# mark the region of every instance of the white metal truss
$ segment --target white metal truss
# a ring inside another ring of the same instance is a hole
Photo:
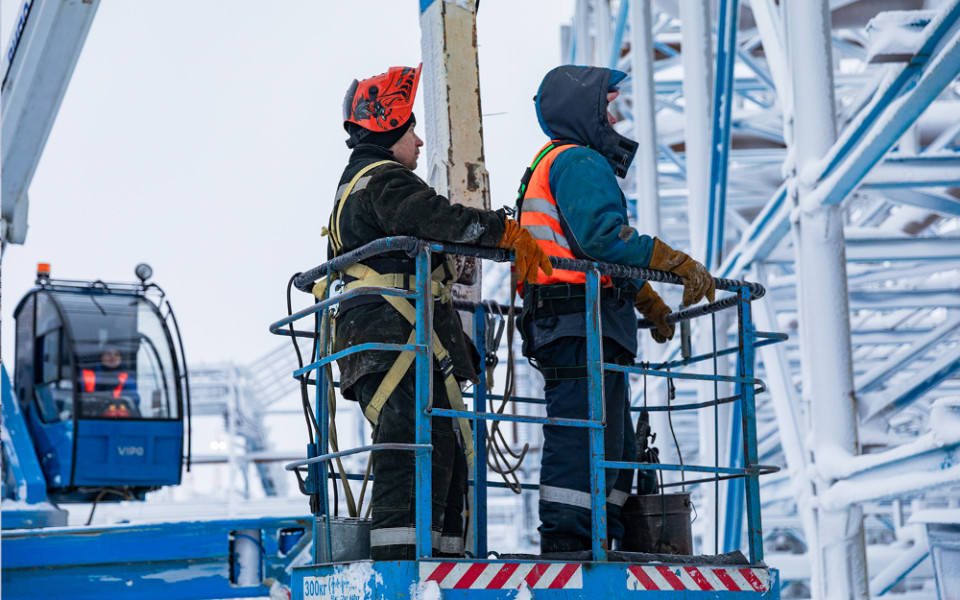
[[[641,141],[641,150],[624,184],[640,231],[655,233],[703,261],[709,203],[711,127],[718,102],[714,88],[720,7],[739,7],[734,55],[722,242],[714,274],[761,281],[769,292],[756,306],[759,328],[790,333],[790,343],[762,348],[759,359],[770,392],[759,397],[758,426],[762,461],[779,463],[785,471],[766,480],[763,490],[769,563],[783,562],[784,597],[811,594],[811,573],[825,581],[845,580],[851,598],[906,592],[932,598],[926,538],[908,519],[928,507],[946,506],[960,492],[960,472],[944,466],[958,441],[936,421],[951,424],[960,387],[960,21],[959,1],[703,0],[578,0],[572,25],[564,30],[565,47],[560,62],[620,68],[631,73],[616,104],[621,131]],[[866,540],[867,567],[829,565],[830,541],[817,534],[816,520],[827,510],[840,510],[848,521],[839,535]],[[840,270],[821,262],[804,270],[797,262],[798,248],[807,263],[815,251],[792,229],[819,211],[835,212],[837,246],[818,260],[840,259]],[[810,354],[811,343],[820,353],[850,357],[852,402],[838,408],[817,408],[809,393],[820,382],[833,398],[843,387]],[[817,327],[802,330],[799,284],[833,301],[822,310],[842,311],[847,319],[805,317]],[[693,461],[707,440],[690,419],[673,419],[683,453]],[[803,81],[797,73],[817,59],[832,67]],[[808,32],[820,6],[829,28],[821,38]],[[816,101],[829,108],[828,117],[811,125],[805,121]],[[849,417],[852,434],[829,429]],[[888,550],[909,545],[910,550],[894,560]],[[697,512],[713,514],[708,504]]]

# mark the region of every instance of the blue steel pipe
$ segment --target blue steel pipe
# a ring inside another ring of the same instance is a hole
[[[474,442],[475,462],[473,479],[476,483],[473,487],[473,508],[471,512],[474,532],[474,556],[482,557],[487,555],[487,493],[486,428],[484,424],[474,420]],[[487,355],[486,338],[486,307],[479,303],[473,309],[474,339],[479,356],[484,359]],[[486,414],[487,400],[486,374],[481,372],[473,394],[474,401],[473,408],[477,415]]]
[[[415,363],[415,387],[416,401],[415,421],[416,429],[415,442],[420,445],[430,445],[432,436],[432,420],[426,416],[426,409],[432,401],[433,383],[432,353],[433,327],[433,300],[428,283],[430,279],[431,252],[427,244],[420,244],[416,259],[416,279],[417,283],[415,340],[417,344]],[[429,557],[432,553],[431,527],[432,517],[432,452],[428,453],[419,453],[415,456],[416,498],[415,523],[416,533],[416,557]]]
[[[405,298],[414,298],[416,293],[394,288],[381,288],[364,286],[349,291],[320,301],[274,323],[270,327],[270,332],[279,335],[286,335],[288,331],[281,331],[282,328],[302,318],[328,308],[345,300],[356,297],[373,295],[384,296],[393,296]]]
[[[718,473],[756,477],[761,473],[765,474],[779,471],[779,467],[755,465],[751,467],[741,467],[743,468],[672,464],[646,463],[623,461],[601,460],[599,464],[602,468],[617,469],[637,469],[655,471],[661,470],[665,471]]]
[[[623,0],[620,5],[616,22],[614,34],[610,50],[610,57],[608,63],[609,69],[617,69],[619,65],[620,51],[628,14],[629,0]]]
[[[727,484],[726,493],[726,514],[725,518],[723,552],[730,552],[741,549],[744,508],[744,487],[742,481],[732,481]],[[742,428],[732,427],[730,432],[729,443],[730,464],[735,467],[743,464],[743,441]],[[732,408],[731,421],[735,424],[741,421],[741,403],[736,403]]]
[[[356,345],[313,362],[295,371],[294,372],[294,377],[298,377],[306,373],[319,367],[349,355],[371,350],[388,351],[408,351],[421,349],[419,345],[396,344],[371,342]]]
[[[586,340],[586,364],[588,376],[588,418],[592,421],[600,420],[604,425],[606,421],[604,394],[604,367],[601,342],[602,338],[602,325],[600,315],[600,273],[596,267],[587,271],[585,280],[586,300],[586,329],[588,333]],[[606,501],[606,474],[602,463],[605,459],[604,448],[604,427],[589,429],[591,521],[593,560],[598,561],[606,561],[608,552]]]
[[[433,450],[432,444],[421,445],[417,444],[391,443],[382,443],[345,450],[332,453],[328,453],[314,457],[289,463],[285,465],[285,470],[292,471],[299,469],[300,467],[307,466],[319,463],[324,463],[337,458],[365,452],[370,452],[382,450]],[[331,474],[329,478],[335,478],[340,476]]]
[[[433,408],[426,413],[433,416],[450,417],[461,417],[473,420],[483,420],[528,423],[547,425],[557,425],[575,427],[582,427],[590,429],[603,429],[603,424],[598,421],[556,417],[541,417],[526,415],[515,415],[485,412],[461,411],[450,409]]]
[[[746,500],[748,535],[751,563],[760,564],[763,560],[763,546],[758,473],[755,471],[744,479]],[[749,294],[746,290],[741,290],[741,301],[738,308],[738,342],[741,348],[738,358],[737,372],[747,378],[752,378],[755,361],[755,338]],[[755,469],[759,462],[757,444],[756,411],[754,389],[753,385],[741,385],[741,430],[743,437],[743,455],[744,467],[748,470]]]
[[[717,64],[714,95],[711,165],[711,184],[709,204],[707,241],[705,266],[709,269],[714,267],[715,257],[719,257],[723,246],[727,171],[730,141],[733,88],[733,73],[736,56],[736,43],[739,8],[739,0],[721,0],[719,4],[718,27]]]

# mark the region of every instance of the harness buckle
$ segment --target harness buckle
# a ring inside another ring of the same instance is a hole
[[[446,357],[439,361],[439,368],[444,378],[445,379],[451,375],[453,371],[453,361],[452,356],[448,355]]]

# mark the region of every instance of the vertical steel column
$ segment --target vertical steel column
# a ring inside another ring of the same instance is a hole
[[[683,86],[685,130],[684,136],[686,176],[688,192],[688,217],[691,245],[690,254],[699,260],[705,256],[706,222],[710,184],[710,159],[711,103],[713,84],[710,23],[708,4],[706,0],[680,0],[682,46]]]
[[[729,552],[740,550],[742,545],[743,513],[743,507],[745,490],[744,481],[737,479],[726,481],[724,518],[722,531],[723,541],[720,547],[720,552]],[[730,424],[732,424],[728,446],[729,450],[729,457],[728,466],[733,467],[744,467],[743,436],[741,402],[732,404]],[[742,390],[743,384],[736,384],[736,394],[742,398]]]
[[[595,42],[593,46],[592,59],[589,64],[596,66],[602,66],[606,65],[608,61],[605,55],[611,47],[611,15],[610,11],[609,0],[593,0],[594,26],[594,32]]]
[[[631,54],[632,71],[633,136],[638,145],[637,159],[634,163],[635,169],[636,192],[638,197],[638,222],[642,232],[652,236],[660,236],[659,192],[657,163],[658,156],[655,118],[656,120],[654,84],[652,18],[650,3],[643,0],[634,0],[630,7]]]
[[[711,177],[706,256],[706,264],[710,269],[719,266],[723,240],[725,213],[727,167],[730,144],[731,117],[733,100],[733,73],[736,56],[739,4],[738,0],[722,0],[719,4],[717,53],[717,67],[714,94],[714,104],[711,151]]]
[[[763,544],[761,518],[761,506],[759,494],[759,477],[756,469],[758,465],[755,393],[753,384],[739,384],[740,392],[741,429],[743,437],[743,467],[750,471],[743,480],[745,489],[748,529],[748,536],[751,564],[759,564],[763,559]],[[753,325],[750,302],[751,292],[747,286],[743,286],[737,291],[740,298],[738,305],[738,374],[746,380],[753,379],[755,360],[755,329]]]
[[[608,47],[610,51],[608,66],[611,69],[618,69],[620,61],[620,52],[622,45],[623,37],[630,5],[628,0],[622,0],[618,12],[615,24],[614,34],[611,42]]]
[[[770,393],[769,397],[776,416],[778,433],[789,471],[793,493],[802,523],[806,541],[812,541],[817,539],[812,497],[813,489],[809,474],[807,453],[803,441],[808,428],[800,417],[800,401],[791,377],[791,371],[783,344],[772,344],[759,349],[760,358],[764,366],[765,378]],[[778,327],[775,300],[769,292],[758,304],[756,318],[759,329],[766,331],[775,331]],[[756,265],[757,280],[767,281],[766,268],[762,265]]]
[[[600,279],[599,271],[595,267],[586,272],[586,365],[588,376],[589,398],[588,420],[605,424],[606,418],[604,395],[604,368],[602,352],[602,336],[599,299]],[[604,428],[589,428],[590,450],[591,518],[593,559],[597,561],[606,561],[608,548],[606,504],[606,484],[605,469],[600,466],[600,461],[604,460]]]
[[[417,285],[416,308],[416,356],[415,361],[416,409],[415,413],[416,435],[415,444],[431,444],[432,422],[427,409],[432,403],[433,382],[432,353],[433,325],[433,299],[430,290],[430,250],[428,244],[421,244],[416,259],[416,279]],[[415,516],[416,536],[416,557],[430,557],[432,549],[431,536],[432,512],[432,450],[417,449],[415,470],[416,482],[416,512]]]
[[[685,128],[685,162],[688,193],[688,209],[687,214],[691,247],[688,252],[695,258],[705,261],[711,183],[710,176],[713,82],[712,38],[709,3],[705,0],[680,0],[684,106]],[[713,411],[700,411],[698,418],[700,456],[709,456],[716,444],[714,437],[715,426]],[[703,349],[713,347],[710,331],[699,322],[694,335],[694,348]],[[698,402],[709,401],[713,396],[713,385],[709,382],[697,383]],[[706,510],[705,539],[710,539],[716,526],[712,510]],[[713,503],[720,503],[711,486],[704,490],[705,496]],[[664,461],[677,459],[664,456]]]
[[[576,0],[574,20],[573,45],[573,63],[579,65],[590,65],[591,50],[592,46],[589,34],[589,17],[590,11],[589,4],[590,0]]]
[[[637,230],[653,237],[660,237],[659,185],[658,176],[658,154],[656,128],[652,18],[650,2],[643,0],[634,0],[630,5],[630,37],[632,77],[632,96],[633,136],[638,145],[634,171],[635,192],[637,199]],[[644,333],[641,338],[643,360],[650,361],[661,352],[651,337]],[[666,418],[661,414],[655,412],[658,418],[653,421],[654,428],[666,423]]]
[[[474,420],[475,463],[472,516],[473,528],[473,552],[476,557],[481,558],[487,555],[487,488],[486,429],[484,421]],[[483,306],[478,305],[474,312],[474,320],[473,335],[478,353],[483,361],[486,356],[486,325],[485,312]],[[478,383],[474,387],[474,412],[487,412],[487,403],[486,373],[481,373]]]
[[[332,551],[331,512],[329,502],[329,495],[327,469],[326,463],[314,463],[308,467],[310,475],[314,477],[315,484],[319,495],[319,511],[323,514],[325,540],[320,541],[316,515],[314,519],[314,555],[315,561],[332,560]],[[308,455],[317,456],[329,453],[328,422],[328,395],[329,383],[326,377],[326,370],[322,367],[317,367],[316,405],[314,413],[319,420],[316,440],[312,448],[308,448]],[[317,363],[324,355],[326,349],[318,344],[316,351],[313,355],[313,361]],[[320,552],[322,548],[326,548],[329,556],[321,556]],[[317,335],[321,335],[319,328],[323,326],[323,319],[319,320]]]
[[[856,410],[853,382],[844,236],[841,210],[835,205],[821,205],[811,210],[796,210],[797,217],[792,224],[797,258],[803,394],[811,413],[815,483],[818,493],[824,492],[836,480],[829,474],[830,466],[840,464],[858,453]],[[799,175],[819,164],[836,140],[834,93],[829,4],[826,0],[794,1],[785,3],[789,55],[793,80],[795,178],[796,204],[803,204],[814,183]],[[818,509],[817,514],[817,539],[810,544],[813,553],[812,594],[817,598],[860,599],[868,597],[862,514],[858,506],[850,506],[835,510]]]

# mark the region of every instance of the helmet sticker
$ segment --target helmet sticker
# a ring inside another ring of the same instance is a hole
[[[383,92],[378,85],[372,84],[355,96],[350,120],[359,123],[374,121],[379,129],[386,130],[393,129],[405,122],[409,115],[409,110],[415,89],[417,70],[409,67],[404,67],[396,80],[387,82],[388,86]],[[405,110],[406,114],[394,114],[394,105]]]

